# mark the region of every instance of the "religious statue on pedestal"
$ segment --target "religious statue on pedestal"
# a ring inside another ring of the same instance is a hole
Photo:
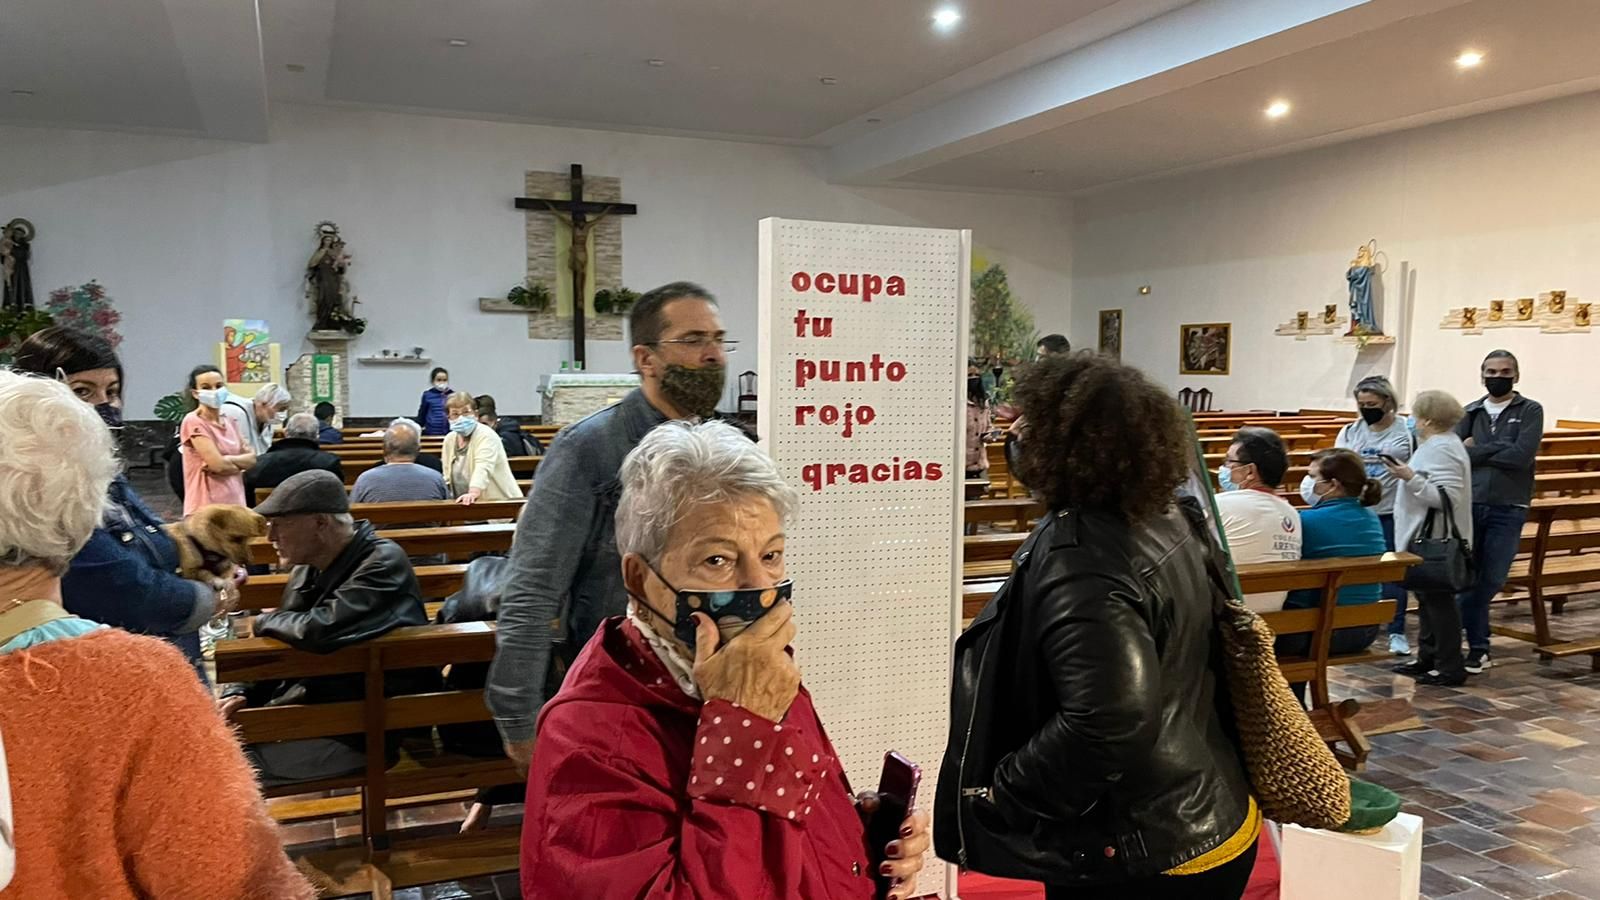
[[[357,335],[364,330],[365,321],[354,316],[345,275],[351,260],[337,225],[330,221],[324,221],[317,226],[318,246],[306,265],[307,295],[311,303],[315,330],[324,331],[341,331]]]
[[[1378,271],[1375,259],[1376,243],[1375,238],[1359,247],[1355,258],[1351,261],[1347,274],[1351,315],[1350,334],[1382,334],[1377,322],[1372,296],[1372,282]]]
[[[15,218],[0,228],[0,309],[10,310],[20,313],[34,310],[30,271],[31,241],[35,235],[34,225],[26,219]]]

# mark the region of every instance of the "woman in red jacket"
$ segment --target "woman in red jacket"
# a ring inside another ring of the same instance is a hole
[[[873,868],[891,879],[890,898],[908,898],[929,842],[927,815],[916,812],[899,825],[898,838],[883,847],[868,847],[859,807],[787,648],[795,633],[784,573],[784,523],[796,497],[760,448],[726,423],[666,423],[648,434],[624,462],[616,524],[630,606],[628,615],[606,621],[575,662],[560,691],[543,709],[530,772],[522,838],[521,890],[526,898],[606,897],[867,900],[874,896]]]

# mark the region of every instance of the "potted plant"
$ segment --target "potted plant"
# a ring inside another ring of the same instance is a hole
[[[551,295],[549,289],[543,284],[530,280],[525,283],[514,286],[507,294],[507,300],[514,305],[536,312],[544,312],[548,307]]]
[[[30,334],[54,324],[52,316],[44,310],[36,309],[21,311],[10,309],[0,309],[0,365],[8,365],[13,362],[16,349]]]
[[[607,315],[626,316],[640,295],[636,291],[624,287],[620,287],[616,289],[601,289],[594,294],[593,301],[595,310],[598,314]]]

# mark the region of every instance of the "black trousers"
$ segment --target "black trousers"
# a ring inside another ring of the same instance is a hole
[[[1239,900],[1243,895],[1254,867],[1258,844],[1253,844],[1244,854],[1219,867],[1193,875],[1163,875],[1116,884],[1081,887],[1046,886],[1046,900]]]
[[[1416,659],[1419,665],[1435,669],[1447,677],[1464,674],[1464,665],[1461,647],[1463,634],[1461,614],[1453,592],[1418,592],[1419,612],[1419,645]]]
[[[1330,637],[1330,655],[1346,655],[1365,651],[1377,637],[1381,626],[1360,626],[1335,630]],[[1282,659],[1310,656],[1313,634],[1292,634],[1277,638],[1275,642],[1275,652]],[[1306,705],[1307,682],[1296,682],[1289,685],[1302,706]]]

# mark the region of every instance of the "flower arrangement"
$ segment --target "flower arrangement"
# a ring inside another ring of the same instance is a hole
[[[51,292],[43,308],[55,323],[93,334],[107,341],[115,349],[123,339],[115,328],[122,316],[114,307],[104,287],[92,280],[86,284],[59,288]]]

